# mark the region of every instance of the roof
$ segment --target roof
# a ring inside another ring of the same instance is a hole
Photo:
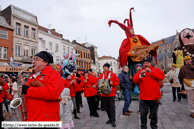
[[[43,31],[49,34],[48,31],[48,29],[51,33],[53,35],[61,38],[61,35],[58,33],[52,30],[39,25],[39,27],[38,25],[39,30]]]
[[[9,25],[3,16],[0,16],[0,26],[7,27],[5,28],[13,29],[13,27],[9,26]]]
[[[104,56],[97,58],[100,59],[108,59],[106,58],[111,59],[117,60],[113,57],[111,56],[110,56]]]
[[[82,44],[85,45],[87,47],[96,47],[96,46],[90,43],[87,42]]]
[[[165,43],[164,43],[158,46],[162,46],[173,43],[175,39],[176,35],[175,35],[165,38]],[[159,40],[152,43],[153,44],[157,42],[161,40]]]

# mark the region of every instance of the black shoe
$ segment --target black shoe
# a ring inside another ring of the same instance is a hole
[[[82,113],[79,111],[77,111],[77,113]]]
[[[159,102],[160,105],[163,105],[161,104],[163,103]]]
[[[116,125],[114,121],[112,121],[111,124],[113,127],[116,127]]]
[[[173,103],[175,100],[177,99],[173,99]]]
[[[104,108],[101,108],[101,111],[104,111]]]
[[[110,124],[112,122],[109,120],[105,122],[107,123],[105,124]]]
[[[77,116],[74,116],[75,119],[81,119]]]
[[[90,113],[90,117],[93,117],[94,115]]]
[[[99,117],[99,114],[95,115],[93,116],[95,117]]]
[[[178,101],[181,101],[181,99],[178,99]]]

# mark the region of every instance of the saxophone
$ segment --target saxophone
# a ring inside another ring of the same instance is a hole
[[[30,67],[29,67],[18,72],[17,87],[18,93],[17,91],[19,98],[16,98],[11,101],[10,106],[12,109],[13,107],[13,112],[15,117],[17,121],[25,121],[27,118],[26,106],[25,101],[24,95],[19,95],[19,87],[21,84],[21,79],[20,81],[21,74],[25,71],[30,69],[34,67],[32,66]]]

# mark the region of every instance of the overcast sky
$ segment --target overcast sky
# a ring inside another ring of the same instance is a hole
[[[117,58],[119,54],[119,48],[122,42],[126,37],[125,33],[118,25],[113,23],[110,28],[108,25],[108,20],[116,20],[123,23],[124,19],[129,18],[129,9],[134,6],[135,12],[132,12],[133,25],[135,32],[135,34],[139,34],[146,38],[149,42],[153,42],[176,34],[176,29],[179,33],[183,28],[194,28],[194,0],[0,0],[1,10],[12,4],[29,12],[37,16],[38,18],[39,25],[49,28],[49,24],[51,24],[51,28],[55,28],[57,32],[61,33],[65,39],[69,39],[71,41],[75,39],[76,41],[81,43],[88,42],[98,47],[98,55],[101,56],[105,55],[109,56],[110,55]]]

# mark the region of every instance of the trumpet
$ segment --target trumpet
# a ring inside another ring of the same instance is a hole
[[[10,104],[10,107],[13,108],[13,112],[15,117],[17,121],[25,121],[27,118],[26,106],[25,101],[24,95],[19,95],[19,86],[21,85],[21,81],[20,78],[21,74],[25,71],[33,68],[33,66],[30,67],[25,69],[24,69],[18,72],[17,87],[18,93],[17,91],[19,98],[13,99]]]

